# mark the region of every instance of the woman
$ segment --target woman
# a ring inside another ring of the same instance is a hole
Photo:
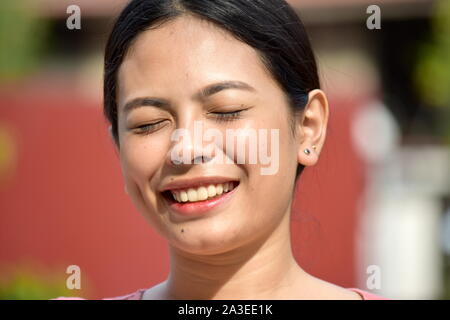
[[[304,167],[316,164],[325,141],[329,110],[327,99],[320,86],[315,59],[303,25],[291,7],[283,0],[132,0],[116,21],[106,47],[104,89],[105,114],[110,123],[111,136],[120,159],[126,191],[137,208],[157,231],[168,240],[170,255],[170,274],[165,282],[115,299],[370,299],[378,297],[362,290],[343,288],[309,275],[297,263],[292,254],[289,228],[292,199],[295,183]],[[268,162],[237,161],[238,157],[233,152],[237,137],[244,138],[245,150],[255,154],[255,141],[250,133],[256,133],[259,156],[264,145],[270,150],[273,171],[262,173]],[[186,137],[194,135],[200,124],[205,131],[219,133],[226,138],[226,130],[247,129],[224,143],[203,139],[199,143]],[[181,139],[174,137],[174,132],[188,134]],[[264,131],[275,134],[259,134]]]

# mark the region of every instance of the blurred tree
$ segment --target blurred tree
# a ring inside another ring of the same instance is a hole
[[[432,36],[430,41],[422,46],[421,50],[419,50],[419,57],[415,72],[415,81],[421,97],[426,104],[436,107],[439,107],[438,111],[442,116],[438,118],[441,120],[441,132],[450,145],[450,1],[447,0],[435,1],[432,19]]]
[[[44,300],[53,299],[62,296],[71,297],[69,296],[91,297],[94,290],[91,284],[90,279],[83,273],[82,289],[73,290],[69,289],[66,284],[69,274],[66,273],[67,265],[54,265],[50,268],[37,260],[31,260],[27,259],[0,265],[0,300]]]
[[[71,296],[73,293],[68,289],[66,289],[64,281],[57,281],[53,280],[50,282],[30,272],[16,272],[8,282],[2,283],[0,285],[0,300],[46,300],[55,298],[61,296]]]
[[[28,265],[21,265],[15,267],[13,271],[6,272],[2,272],[2,277],[0,280],[0,300],[46,300],[55,298],[61,296],[70,296],[74,293],[66,287],[65,278],[57,273],[48,271],[46,272],[34,270],[34,266]]]
[[[37,17],[36,12],[35,1],[32,6],[31,1],[1,0],[0,3],[0,82],[12,81],[16,80],[30,72],[38,65],[40,59],[40,54],[45,46],[45,42],[48,29],[48,23],[44,20]]]

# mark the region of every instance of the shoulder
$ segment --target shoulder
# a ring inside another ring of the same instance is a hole
[[[141,289],[138,290],[129,294],[124,295],[115,297],[101,299],[104,300],[142,300],[142,297],[146,289],[141,288]]]
[[[136,291],[128,294],[114,297],[99,299],[95,299],[98,300],[141,300],[144,293],[146,289],[140,289]],[[80,297],[66,297],[62,296],[49,300],[87,300],[87,299]]]
[[[312,275],[305,272],[299,278],[299,282],[293,286],[298,294],[295,294],[295,299],[300,300],[361,300],[365,299],[360,294],[353,290],[342,287],[338,285],[316,277]]]
[[[311,299],[330,300],[390,300],[388,299],[369,292],[357,288],[349,287],[351,288],[342,287],[324,280],[320,279],[308,274],[308,278],[302,280],[309,285],[310,290],[309,290],[308,294],[314,298]]]
[[[362,298],[362,300],[391,300],[389,299],[375,294],[356,288],[347,288],[347,290],[350,290],[359,294]]]

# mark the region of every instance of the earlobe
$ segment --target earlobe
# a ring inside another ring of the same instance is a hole
[[[312,166],[316,164],[318,160],[318,154],[315,150],[317,149],[316,145],[311,147],[304,147],[299,150],[298,155],[298,163],[303,165],[306,166]]]
[[[108,132],[110,136],[111,139],[113,137],[112,130],[112,125],[109,125],[108,128]]]
[[[112,130],[112,126],[111,124],[108,128],[108,133],[109,135],[117,155],[118,155],[119,151],[119,148],[113,134]]]

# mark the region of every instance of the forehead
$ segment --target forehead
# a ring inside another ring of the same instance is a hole
[[[149,89],[153,94],[174,94],[191,93],[210,83],[219,81],[236,80],[244,81],[256,87],[263,87],[269,85],[276,86],[257,53],[254,49],[245,43],[238,40],[224,30],[207,21],[188,16],[183,16],[166,23],[155,29],[145,31],[138,35],[129,50],[119,70],[118,80],[119,84],[118,97],[119,106],[121,101],[130,96],[148,93]]]

